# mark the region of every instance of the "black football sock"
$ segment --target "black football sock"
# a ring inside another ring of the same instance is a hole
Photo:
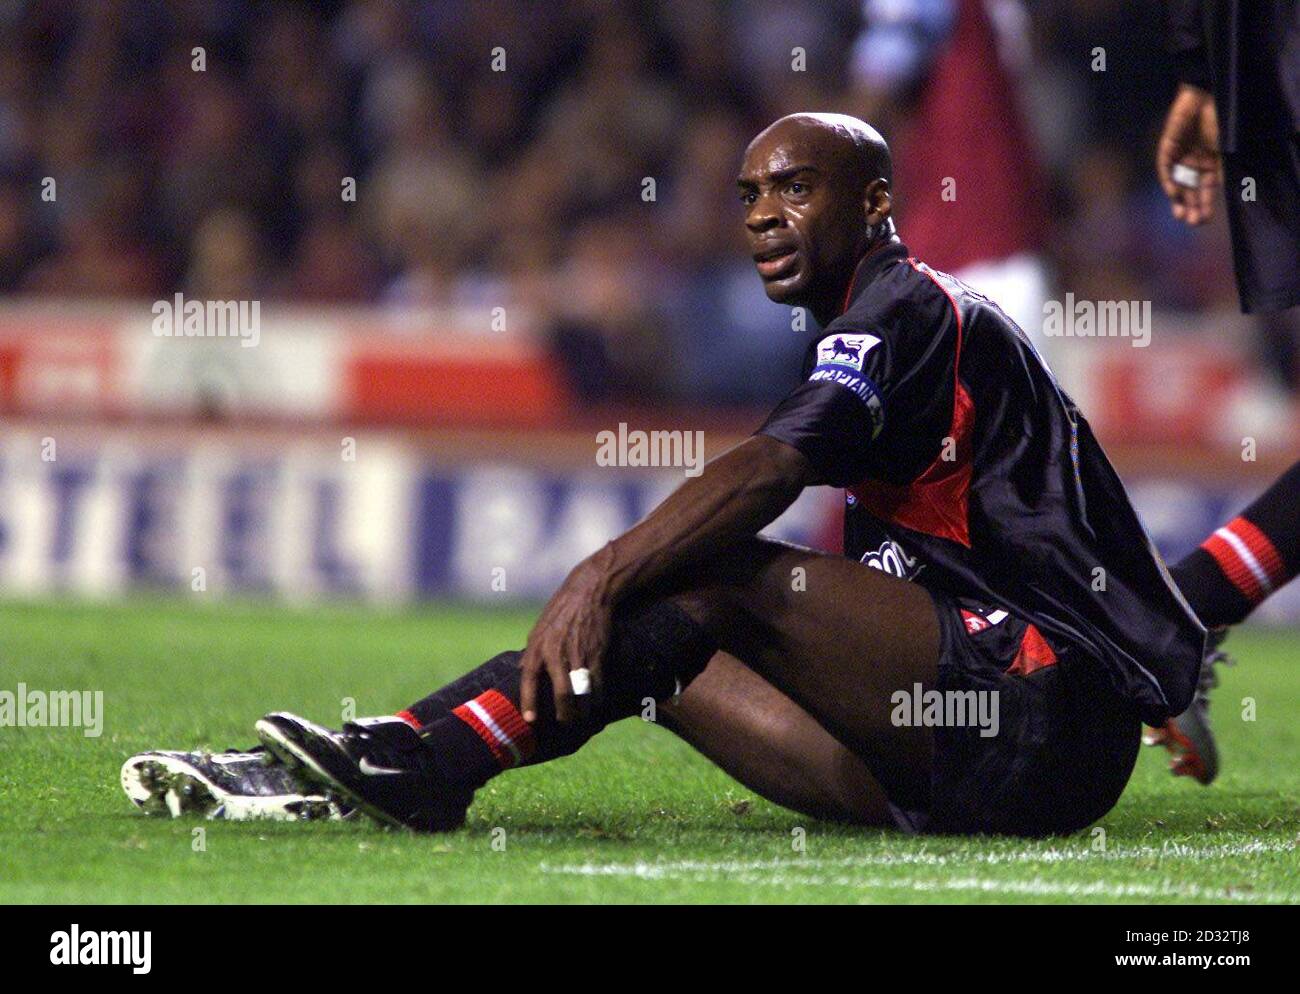
[[[438,719],[446,716],[456,707],[504,681],[512,670],[517,670],[520,653],[515,651],[501,653],[397,714],[418,730]]]
[[[609,723],[641,712],[647,699],[662,700],[680,692],[704,667],[717,648],[708,634],[673,603],[662,601],[633,610],[616,613],[609,647],[603,665],[604,692],[578,698],[578,717],[567,723],[556,722],[549,680],[539,680],[538,718],[532,725],[524,721],[519,710],[521,676],[518,666],[520,652],[503,653],[445,689],[461,701],[447,713],[421,725],[420,734],[430,746],[436,767],[456,786],[475,789],[505,769],[544,762],[573,753]],[[441,691],[407,710],[413,714]]]
[[[1300,463],[1296,463],[1240,515],[1208,537],[1199,547],[1170,568],[1174,579],[1202,623],[1209,628],[1238,624],[1273,592],[1300,572]]]

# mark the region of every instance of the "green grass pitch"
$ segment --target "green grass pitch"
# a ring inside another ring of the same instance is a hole
[[[611,728],[569,760],[500,777],[480,793],[464,831],[434,838],[384,830],[366,821],[328,824],[229,823],[149,818],[134,811],[116,783],[124,757],[147,748],[228,747],[251,743],[251,723],[265,711],[284,708],[337,724],[345,697],[355,699],[357,714],[392,712],[526,634],[532,611],[442,606],[393,614],[348,607],[301,610],[134,599],[123,604],[0,603],[0,688],[103,690],[104,734],[90,739],[74,728],[0,728],[0,902],[1105,902],[1294,902],[1300,899],[1300,723],[1300,634],[1240,630],[1227,643],[1241,665],[1224,673],[1215,711],[1224,757],[1224,774],[1209,790],[1167,775],[1163,750],[1144,750],[1128,792],[1097,829],[1055,840],[916,838],[818,823],[757,799],[669,734],[635,719]],[[1254,699],[1255,721],[1243,720],[1243,699]]]

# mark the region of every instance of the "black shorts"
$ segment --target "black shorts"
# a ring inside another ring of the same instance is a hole
[[[1278,134],[1275,140],[1254,144],[1251,148],[1224,156],[1225,197],[1241,306],[1245,313],[1270,313],[1300,304],[1300,138],[1293,134]]]
[[[941,648],[938,691],[960,693],[970,702],[969,690],[988,695],[983,713],[968,707],[967,714],[997,715],[996,735],[991,722],[936,725],[934,764],[928,808],[920,812],[891,805],[898,825],[910,832],[966,834],[990,833],[1037,836],[1078,831],[1105,815],[1119,799],[1133,770],[1140,744],[1141,724],[1136,709],[1111,688],[1100,663],[1078,648],[1046,642],[1034,626],[996,610],[931,591],[940,621]]]

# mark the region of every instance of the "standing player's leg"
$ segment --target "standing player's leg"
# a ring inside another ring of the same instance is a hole
[[[1218,771],[1217,749],[1209,722],[1209,692],[1218,684],[1214,666],[1227,658],[1218,648],[1228,627],[1239,623],[1275,591],[1300,572],[1300,470],[1297,462],[1238,516],[1217,530],[1169,570],[1197,617],[1211,632],[1210,646],[1203,664],[1197,691],[1189,708],[1160,728],[1149,730],[1144,739],[1148,744],[1163,745],[1172,752],[1171,769],[1174,774],[1191,776],[1204,785],[1213,781]]]
[[[1297,462],[1239,515],[1208,537],[1200,546],[1170,568],[1176,582],[1202,623],[1211,629],[1239,624],[1272,593],[1300,573],[1300,466]]]
[[[895,690],[932,687],[937,679],[939,635],[934,605],[925,590],[845,559],[756,539],[729,548],[708,571],[618,610],[605,665],[605,693],[598,699],[585,696],[578,721],[555,722],[546,692],[538,722],[526,724],[518,712],[520,676],[515,653],[502,654],[456,684],[460,693],[473,694],[448,714],[414,730],[408,721],[419,723],[418,704],[405,719],[369,719],[336,734],[289,715],[273,715],[259,723],[259,733],[272,750],[348,795],[370,813],[398,823],[433,829],[458,824],[472,791],[505,768],[545,761],[572,753],[609,722],[639,713],[645,699],[666,700],[701,673],[720,646],[756,670],[848,748],[862,756],[892,800],[908,808],[922,808],[928,800],[933,735],[928,728],[897,727],[889,720]]]

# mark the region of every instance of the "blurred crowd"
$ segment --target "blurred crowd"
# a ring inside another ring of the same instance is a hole
[[[154,298],[178,291],[216,298],[452,306],[510,301],[536,313],[584,396],[705,397],[744,402],[768,395],[802,348],[785,312],[766,303],[745,251],[734,183],[740,152],[753,133],[781,114],[806,108],[871,113],[887,135],[905,124],[966,0],[662,0],[658,2],[475,0],[317,0],[312,4],[193,0],[30,0],[0,7],[0,292],[83,298]],[[1159,307],[1197,311],[1236,306],[1225,230],[1190,233],[1171,221],[1151,168],[1155,135],[1175,85],[1161,42],[1159,4],[1118,0],[981,0],[1004,62],[1029,136],[1024,158],[1040,176],[1046,226],[1033,252],[1045,261],[1052,287],[1095,299],[1150,299]],[[989,203],[981,223],[998,226],[998,204]],[[900,231],[907,240],[908,203],[899,201]]]

